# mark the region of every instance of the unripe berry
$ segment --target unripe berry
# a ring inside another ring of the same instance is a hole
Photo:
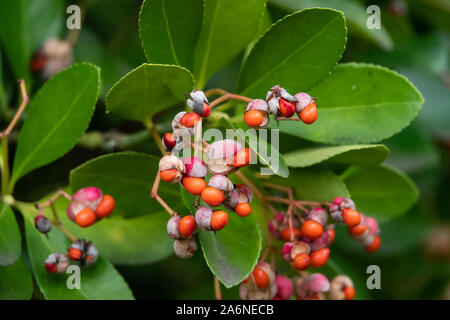
[[[98,219],[103,218],[110,215],[113,211],[115,207],[115,201],[113,197],[109,195],[104,195],[95,212],[95,213]]]
[[[185,169],[185,176],[190,177],[195,177],[204,178],[207,174],[207,170],[206,165],[200,158],[194,157],[184,157],[181,159],[184,165]]]
[[[79,212],[76,216],[75,218],[75,222],[81,227],[86,228],[84,227],[88,227],[91,225],[95,222],[96,218],[95,212],[90,208],[85,208]]]
[[[301,111],[300,115],[300,119],[306,124],[311,124],[315,122],[317,118],[318,114],[318,110],[315,104],[315,102],[311,102],[304,110]]]
[[[377,222],[374,218],[370,217],[366,217],[366,223],[368,227],[370,235],[378,235],[380,231],[379,232],[379,227]]]
[[[375,236],[371,244],[365,247],[366,252],[371,253],[372,253],[376,252],[379,248],[381,244],[381,238],[379,236]]]
[[[240,203],[235,207],[235,211],[239,216],[243,217],[247,217],[251,212],[251,206],[247,203]]]
[[[320,273],[313,273],[315,274],[311,274],[308,278],[308,281],[309,291],[317,293],[318,292],[326,292],[330,290],[330,283],[326,276]]]
[[[34,220],[36,229],[40,232],[45,234],[46,236],[51,229],[52,225],[50,221],[44,216],[42,215],[37,215]]]
[[[252,151],[248,148],[243,148],[234,155],[233,162],[233,166],[236,167],[244,167],[248,165],[251,162],[252,158]]]
[[[195,215],[195,220],[198,226],[202,229],[207,231],[211,231],[212,230],[211,225],[212,209],[210,207],[204,206],[203,207],[199,207]]]
[[[180,220],[181,219],[179,215],[173,215],[169,220],[167,224],[167,230],[169,237],[176,240],[180,238],[179,228],[179,224]]]
[[[206,182],[203,178],[189,177],[186,177],[182,178],[182,184],[183,186],[190,194],[195,195],[200,195],[202,192],[207,186]]]
[[[324,231],[323,226],[319,223],[315,221],[311,220],[308,220],[304,222],[304,223],[301,230],[303,235],[303,236],[307,237],[311,239],[316,239],[320,237],[323,233]]]
[[[283,116],[289,118],[296,112],[295,104],[286,100],[282,98],[280,98],[279,101],[279,113]]]
[[[256,266],[252,272],[252,275],[256,285],[260,288],[262,289],[266,288],[269,284],[269,277],[265,271],[261,268]]]
[[[213,187],[207,187],[202,191],[201,196],[202,200],[209,205],[214,207],[217,206],[221,205],[222,203],[225,199],[223,192]]]
[[[181,237],[185,239],[189,238],[195,233],[196,229],[196,223],[194,217],[191,215],[187,215],[189,216],[185,216],[180,219],[178,229]]]
[[[212,213],[211,220],[211,228],[215,231],[221,230],[222,229],[227,225],[228,221],[228,215],[225,211],[219,210],[220,211],[215,211]]]
[[[162,139],[162,144],[165,150],[169,152],[174,148],[177,142],[175,138],[172,133],[168,132],[169,133],[165,133]]]
[[[301,230],[295,227],[292,227],[292,233],[290,227],[285,227],[281,232],[281,234],[282,236],[285,241],[291,241],[291,239],[295,239],[300,236],[301,236]],[[292,238],[291,236],[292,234]]]
[[[181,125],[182,125],[188,128],[192,128],[194,127],[196,122],[198,122],[201,118],[198,114],[194,112],[192,112],[185,114],[180,120]]]
[[[197,249],[197,243],[195,239],[191,238],[192,239],[182,240],[175,240],[174,243],[174,251],[177,256],[181,258],[186,259],[192,257],[195,252]]]
[[[310,258],[310,265],[313,267],[320,267],[326,264],[328,260],[330,252],[329,248],[323,248],[316,251],[311,252],[309,256]]]
[[[310,257],[305,253],[301,253],[296,256],[293,262],[293,267],[298,270],[306,270],[308,267],[310,263]]]
[[[277,287],[277,297],[280,299],[285,300],[289,300],[291,296],[293,291],[293,287],[292,283],[290,279],[286,277],[281,275],[277,275],[275,278],[275,282]]]
[[[323,226],[325,226],[327,223],[328,219],[328,215],[326,210],[322,208],[314,208],[312,209],[311,209],[307,216],[306,220],[312,220],[317,222]]]
[[[321,236],[318,238],[310,242],[310,247],[312,251],[315,251],[323,248],[328,246],[329,240],[329,236],[328,232],[323,232]]]
[[[361,222],[361,216],[357,211],[353,209],[347,208],[342,211],[343,220],[348,227],[353,227],[358,226]]]
[[[264,116],[263,112],[256,110],[248,110],[244,115],[244,121],[248,126],[253,127],[260,127],[263,123],[265,119]]]

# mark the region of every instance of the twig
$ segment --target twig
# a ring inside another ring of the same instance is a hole
[[[214,284],[215,296],[216,300],[222,300],[222,296],[220,283],[217,277],[215,275],[214,278]]]
[[[20,87],[22,98],[22,102],[12,120],[8,126],[4,131],[0,132],[0,138],[4,137],[9,135],[17,123],[20,117],[24,111],[29,101],[29,98],[26,91],[25,81],[22,79],[18,80]]]

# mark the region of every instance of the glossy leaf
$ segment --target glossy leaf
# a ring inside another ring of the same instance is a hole
[[[373,166],[378,165],[386,159],[390,151],[383,145],[348,145],[346,146],[323,146],[306,148],[284,154],[283,156],[286,162],[289,167],[308,167],[325,161],[329,161],[341,163],[349,163],[364,166]]]
[[[316,87],[310,91],[310,95],[317,98],[317,105],[319,109],[318,118],[313,125],[304,125],[295,121],[281,121],[279,127],[280,131],[298,136],[312,141],[335,144],[368,143],[376,142],[389,137],[405,128],[417,115],[424,101],[420,93],[407,79],[395,72],[382,67],[368,64],[349,63],[340,65],[334,69],[333,73]]]
[[[21,255],[21,237],[19,229],[13,212],[9,206],[5,204],[0,204],[0,266],[9,266],[14,264],[18,260]]]
[[[256,98],[263,98],[272,86],[279,84],[294,94],[300,91],[307,91],[327,75],[340,59],[346,45],[346,33],[345,20],[342,13],[331,9],[307,9],[290,15],[275,23],[256,43],[241,69],[236,91],[248,96]]]
[[[401,172],[387,167],[365,168],[353,166],[343,173],[342,176],[351,196],[355,203],[359,211],[373,217],[382,222],[401,215],[407,211],[415,202],[418,196],[418,189],[408,176]]]
[[[74,289],[67,288],[67,279],[70,274],[49,274],[45,269],[44,262],[50,253],[57,252],[65,253],[70,245],[69,241],[64,234],[60,232],[57,228],[53,228],[49,233],[49,239],[35,229],[33,223],[33,217],[30,209],[22,209],[25,220],[25,226],[27,245],[30,261],[36,281],[41,291],[46,299],[55,300],[82,300],[107,299],[128,300],[134,298],[127,284],[111,263],[100,257],[98,259],[95,264],[87,268],[81,267],[81,286],[80,290]]]
[[[143,64],[130,72],[117,82],[109,92],[106,99],[107,108],[112,112],[126,119],[138,121],[149,121],[154,114],[172,105],[183,102],[185,98],[184,94],[190,92],[193,88],[193,79],[191,74],[187,69],[178,66],[166,65]]]
[[[156,200],[150,198],[150,192],[155,178],[158,171],[159,158],[143,154],[126,152],[104,155],[89,161],[71,171],[70,178],[70,183],[73,193],[83,187],[91,186],[95,186],[103,190],[104,193],[112,195],[116,201],[116,207],[113,215],[118,215],[128,218],[146,215],[153,212],[157,212],[161,211],[161,207]],[[179,196],[179,191],[176,185],[161,181],[158,191],[159,195],[167,201]],[[180,202],[176,202],[172,204],[174,210],[183,210],[185,206]]]
[[[255,37],[258,25],[266,0],[249,0],[245,1],[235,0],[205,0],[203,23],[195,51],[194,64],[194,74],[198,88],[202,88],[213,74],[223,67],[242,51],[243,51],[248,43]]]
[[[322,8],[330,8],[341,11],[343,12],[349,25],[349,33],[354,32],[354,33],[367,38],[376,43],[383,48],[390,50],[393,46],[393,42],[389,34],[386,30],[385,26],[381,24],[381,29],[367,29],[367,19],[370,15],[366,13],[366,7],[354,0],[300,0],[302,1],[294,0],[271,0],[271,3],[282,8],[294,11],[309,8],[319,7]]]
[[[189,1],[181,0],[145,0],[142,5],[140,12],[139,23],[139,28],[142,45],[148,61],[155,63],[178,65],[192,69],[194,57],[194,52],[198,37],[202,26],[203,8],[204,5],[202,0],[193,0]]]
[[[99,82],[100,70],[92,64],[80,63],[61,71],[43,85],[28,108],[28,114],[19,136],[12,177],[12,186],[20,178],[29,172],[53,161],[62,156],[72,148],[87,128],[94,110],[99,90]]]
[[[6,267],[0,267],[0,300],[27,300],[31,298],[32,292],[32,277],[30,272],[23,258],[19,258],[13,265]]]
[[[223,118],[222,122],[229,128],[233,129],[233,133],[236,138],[237,136],[237,141],[241,143],[246,142],[251,150],[257,155],[259,163],[260,163],[270,169],[269,172],[280,176],[286,178],[289,176],[289,169],[284,161],[283,157],[275,147],[269,144],[266,140],[262,139],[260,135],[266,133],[267,135],[267,131],[262,130],[257,133],[257,130],[249,129],[245,131],[242,129],[237,129],[227,118]],[[264,174],[268,174],[267,170]]]
[[[199,230],[199,238],[205,259],[213,274],[228,288],[238,285],[243,280],[250,274],[257,262],[261,248],[261,237],[255,220],[252,215],[244,218],[240,217],[233,212],[229,212],[229,221],[225,228],[217,232]]]

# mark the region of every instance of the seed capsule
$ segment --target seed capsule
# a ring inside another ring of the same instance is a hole
[[[159,167],[160,175],[161,179],[167,182],[176,183],[180,181],[182,177],[185,172],[185,167],[183,161],[174,155],[167,155],[162,157],[159,163]]]
[[[193,238],[185,240],[175,240],[173,245],[175,254],[179,257],[185,259],[192,257],[198,247],[196,240]]]
[[[242,149],[242,145],[239,143],[231,139],[226,139],[224,140],[216,141],[208,146],[206,151],[208,160],[207,163],[207,168],[210,173],[214,175],[217,174],[228,175],[238,170],[238,168],[233,166],[234,155]]]
[[[162,144],[164,149],[169,152],[174,148],[177,143],[177,141],[172,133],[168,132],[170,133],[165,133],[162,139]]]
[[[204,178],[207,174],[207,169],[205,164],[200,158],[194,157],[184,157],[181,159],[185,167],[185,176],[189,177],[193,177]]]
[[[179,227],[180,217],[177,213],[177,215],[172,216],[169,220],[167,224],[167,231],[169,235],[169,237],[176,240],[180,238]]]
[[[34,220],[36,229],[40,232],[45,234],[46,236],[51,229],[52,225],[50,221],[44,216],[42,215],[37,215]]]
[[[45,269],[50,273],[56,273],[61,274],[59,273],[64,273],[68,266],[69,266],[69,262],[67,258],[64,254],[58,253],[53,253],[49,255],[45,261]]]
[[[293,286],[291,280],[287,277],[281,275],[277,275],[275,278],[275,282],[277,287],[277,297],[278,297],[282,300],[289,300],[292,295],[293,291]]]
[[[345,300],[345,299],[349,300],[354,298],[355,293],[354,286],[352,281],[348,276],[344,275],[338,275],[332,279],[329,292],[328,297],[333,300]]]
[[[210,207],[204,206],[203,207],[199,207],[195,215],[195,220],[197,224],[200,228],[204,230],[209,231],[213,230],[211,226],[211,222],[212,210]]]
[[[194,89],[190,94],[186,95],[188,99],[187,100],[187,104],[190,109],[202,117],[208,117],[211,111],[208,100],[203,91],[196,89]]]
[[[269,108],[268,104],[265,100],[259,99],[255,99],[247,104],[246,109],[244,116],[244,120],[248,126],[260,129],[267,127],[269,122],[269,118],[268,114]]]

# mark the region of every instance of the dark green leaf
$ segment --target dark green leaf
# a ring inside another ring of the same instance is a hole
[[[210,78],[214,74],[228,63],[243,50],[250,41],[255,37],[258,25],[266,0],[249,0],[245,1],[237,0],[205,0],[203,23],[195,52],[194,65],[194,74],[198,88],[202,88]]]
[[[87,128],[94,110],[99,90],[99,84],[100,70],[93,65],[81,62],[60,72],[44,84],[35,97],[29,107],[27,117],[19,136],[19,140],[14,162],[14,167],[11,183],[13,187],[17,180],[32,170],[47,164],[59,158],[72,148]]]
[[[366,168],[352,166],[343,173],[342,176],[352,198],[355,202],[357,209],[363,213],[373,217],[382,222],[401,215],[407,211],[415,202],[418,196],[418,189],[410,179],[403,173],[388,167]]]
[[[145,0],[141,8],[139,20],[139,28],[142,45],[148,61],[155,63],[178,65],[185,67],[192,70],[195,48],[202,24],[203,10],[203,0]]]
[[[279,127],[282,132],[292,134],[312,141],[335,144],[368,143],[376,142],[389,137],[405,128],[417,115],[424,101],[420,93],[407,79],[395,72],[379,66],[365,64],[350,63],[337,66],[333,73],[310,92],[311,96],[316,97],[319,110],[318,118],[313,125],[305,125],[292,121],[281,121]]]
[[[306,148],[284,154],[284,159],[289,167],[307,167],[328,160],[333,162],[357,164],[363,166],[373,166],[378,165],[386,159],[390,151],[383,145],[348,145],[346,146],[334,146],[314,147]]]
[[[191,73],[186,69],[182,67],[170,65],[163,65],[143,64],[130,72],[117,82],[109,92],[106,99],[107,108],[114,113],[126,119],[138,121],[149,121],[153,115],[162,110],[177,103],[183,102],[185,98],[184,94],[190,92],[193,87],[193,79]]]
[[[264,97],[269,89],[273,86],[279,84],[294,94],[300,91],[307,91],[319,81],[325,77],[341,58],[346,42],[346,33],[345,20],[342,13],[331,9],[307,9],[288,16],[274,24],[255,45],[242,67],[239,77],[236,91],[255,98]]]
[[[10,266],[6,267],[0,267],[0,300],[27,300],[31,298],[32,292],[32,279],[31,274],[23,258],[20,258],[16,263]]]
[[[0,204],[0,266],[6,266],[13,265],[21,255],[21,238],[19,229],[13,212],[9,206],[5,204]]]

